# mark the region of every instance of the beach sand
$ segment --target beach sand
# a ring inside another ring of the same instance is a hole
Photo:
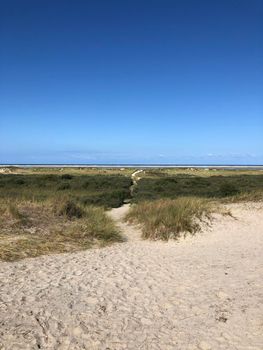
[[[263,259],[262,254],[263,232],[263,204],[235,204],[230,206],[234,217],[215,215],[211,228],[207,227],[202,232],[177,242],[152,242],[140,240],[138,228],[130,227],[123,223],[119,224],[122,230],[128,230],[126,236],[127,242],[100,249],[93,249],[78,253],[47,256],[10,263],[0,263],[0,349],[20,350],[25,349],[134,349],[161,349],[242,350],[263,349]],[[125,213],[127,206],[121,212],[114,210],[111,214],[117,221]]]

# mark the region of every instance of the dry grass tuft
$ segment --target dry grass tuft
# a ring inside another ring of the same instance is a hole
[[[16,224],[19,225],[26,226],[29,222],[28,216],[20,211],[17,206],[13,204],[9,204],[8,208],[9,212],[9,213],[14,220],[16,220]]]
[[[138,223],[142,226],[143,236],[144,239],[150,239],[157,240],[155,239],[167,240],[171,238],[177,239],[182,233],[189,233],[193,234],[199,230],[200,230],[200,221],[210,218],[212,204],[206,200],[197,198],[182,197],[174,200],[168,199],[163,199],[145,202],[132,206],[126,218],[127,221]]]
[[[0,225],[0,260],[7,261],[12,261],[28,257],[35,257],[41,255],[55,253],[72,252],[81,250],[96,246],[104,246],[114,242],[120,242],[123,240],[113,221],[108,217],[102,208],[90,207],[82,208],[73,202],[65,200],[61,202],[60,208],[57,203],[48,202],[40,204],[32,202],[18,202],[11,205],[7,203],[0,203],[0,212],[1,216]]]
[[[76,204],[73,200],[69,199],[66,199],[64,200],[55,206],[55,210],[58,214],[59,215],[64,216],[69,219],[78,218],[84,217],[85,211],[80,205]]]
[[[243,192],[233,196],[226,199],[225,198],[225,202],[233,203],[242,202],[262,202],[263,200],[263,191],[261,190],[253,190],[255,191],[247,192]]]

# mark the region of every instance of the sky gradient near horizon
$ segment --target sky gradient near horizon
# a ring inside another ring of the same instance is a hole
[[[100,163],[263,164],[263,1],[259,0],[125,0],[85,0],[22,0],[0,0],[0,163]]]

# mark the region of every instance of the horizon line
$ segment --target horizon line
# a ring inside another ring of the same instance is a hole
[[[202,168],[206,167],[207,168],[211,167],[220,168],[225,167],[248,168],[263,168],[263,164],[222,164],[214,163],[210,164],[206,163],[195,164],[191,163],[136,163],[0,163],[0,167],[99,167],[112,167],[116,168],[127,167],[132,167],[161,168],[165,168],[169,167],[174,168],[181,168],[179,167],[188,168]]]

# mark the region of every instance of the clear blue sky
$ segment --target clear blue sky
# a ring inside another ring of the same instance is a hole
[[[0,0],[0,163],[202,163],[263,164],[263,0],[119,0]]]

